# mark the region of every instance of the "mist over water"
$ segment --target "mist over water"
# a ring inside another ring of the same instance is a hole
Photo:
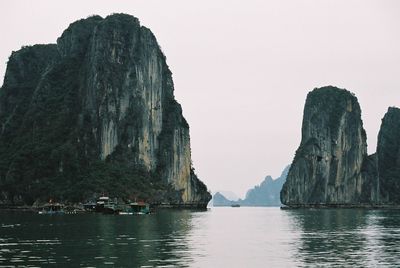
[[[170,210],[163,210],[151,215],[131,216],[121,216],[93,214],[53,216],[22,213],[0,213],[0,266],[57,266],[84,267],[93,266],[166,267],[273,267],[346,266],[371,267],[400,266],[400,240],[400,210],[327,209],[281,210],[277,208],[239,208],[221,207],[202,212]]]

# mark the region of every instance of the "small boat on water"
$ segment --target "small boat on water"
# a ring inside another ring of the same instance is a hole
[[[105,207],[105,205],[109,203],[109,197],[107,196],[102,196],[98,198],[96,202],[95,209],[96,212],[103,212]]]
[[[48,203],[41,207],[40,206],[38,213],[41,214],[63,214],[65,213],[63,204],[58,203]]]
[[[240,204],[231,204],[231,207],[236,207],[234,208],[240,207]]]
[[[86,202],[88,203],[84,203],[83,206],[84,211],[91,212],[96,211],[96,203],[94,202]]]
[[[127,203],[120,201],[119,203],[117,198],[110,198],[106,196],[102,196],[97,200],[95,208],[95,212],[101,212],[105,214],[131,215],[144,214],[150,214],[150,204],[143,202],[135,202]]]
[[[149,214],[150,212],[150,206],[148,203],[142,202],[131,202],[133,203],[129,203],[129,205],[126,205],[124,210],[118,212],[119,215],[134,215]]]
[[[107,196],[102,196],[101,198],[100,196],[96,203],[95,210],[97,212],[101,212],[105,214],[117,214],[124,209],[120,206],[118,205],[117,198],[110,198]]]
[[[130,207],[133,213],[136,214],[149,214],[150,212],[150,205],[148,203],[142,202],[132,202],[134,203],[130,203]]]

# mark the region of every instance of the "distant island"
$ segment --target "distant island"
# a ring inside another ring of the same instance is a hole
[[[226,197],[221,193],[220,192],[216,192],[213,196],[211,201],[212,205],[212,206],[216,207],[225,206],[230,206],[234,204],[237,204],[237,201],[235,201],[231,200]]]
[[[174,88],[171,71],[153,33],[132,16],[123,14],[114,14],[104,18],[95,15],[72,23],[57,40],[57,44],[27,46],[13,53],[9,59],[3,85],[0,92],[0,204],[20,205],[53,199],[62,202],[80,202],[92,200],[104,194],[113,197],[134,200],[143,200],[152,204],[167,204],[179,207],[205,207],[211,198],[206,186],[196,177],[191,159],[189,126],[182,114],[181,105],[174,99]]]
[[[381,128],[379,132],[376,153],[371,155],[367,155],[367,138],[361,118],[361,108],[355,95],[344,89],[329,86],[315,89],[308,94],[304,109],[304,114],[302,126],[302,137],[300,145],[296,152],[285,183],[281,192],[281,202],[289,207],[308,207],[312,206],[325,207],[369,207],[396,206],[400,205],[400,108],[390,107],[382,120]]]
[[[266,206],[275,207],[281,205],[280,198],[280,192],[285,181],[289,170],[290,166],[287,166],[283,171],[280,177],[273,180],[271,176],[267,176],[260,184],[249,190],[247,192],[245,199],[231,200],[223,195],[220,191],[213,195],[213,199],[212,200],[213,206],[231,206],[237,204],[241,206]]]

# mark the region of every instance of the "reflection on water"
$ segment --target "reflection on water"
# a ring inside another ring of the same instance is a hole
[[[321,266],[395,267],[400,265],[400,211],[394,210],[331,209],[319,210],[315,209],[283,210],[276,208],[214,208],[205,212],[166,210],[151,215],[129,216],[98,215],[94,214],[82,215],[43,215],[0,212],[0,267],[7,266],[49,266],[91,267],[95,266],[166,267],[297,267]]]
[[[285,211],[291,219],[293,228],[297,228],[300,233],[300,244],[295,256],[300,259],[305,266],[314,265],[331,267],[332,265],[341,266],[366,267],[399,266],[400,262],[399,256],[400,252],[400,212],[396,210],[376,210],[354,209],[327,209],[323,210],[299,210]]]
[[[101,266],[105,265],[116,266],[150,267],[164,265],[179,266],[181,267],[190,262],[190,255],[187,248],[186,236],[191,227],[191,218],[193,213],[186,211],[162,211],[156,214],[131,216],[98,215],[94,214],[84,215],[41,215],[21,213],[1,213],[0,227],[0,265],[30,265],[43,266],[48,264],[52,265],[56,264],[75,267],[80,266]]]

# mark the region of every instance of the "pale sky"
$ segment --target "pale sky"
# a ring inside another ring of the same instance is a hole
[[[266,175],[279,176],[283,168],[291,162],[300,141],[302,113],[307,92],[316,87],[331,85],[345,88],[355,93],[360,102],[364,124],[368,137],[369,153],[375,152],[377,136],[381,119],[389,106],[400,106],[400,1],[353,1],[249,0],[206,0],[198,1],[182,0],[102,1],[98,0],[62,1],[13,1],[0,1],[0,73],[3,78],[9,54],[22,46],[40,43],[53,43],[73,21],[95,14],[104,17],[112,13],[121,12],[137,16],[142,24],[152,30],[167,58],[167,62],[173,74],[176,98],[182,105],[184,114],[190,126],[193,163],[200,178],[206,183],[210,190],[230,190],[243,197],[248,189],[261,182]]]

